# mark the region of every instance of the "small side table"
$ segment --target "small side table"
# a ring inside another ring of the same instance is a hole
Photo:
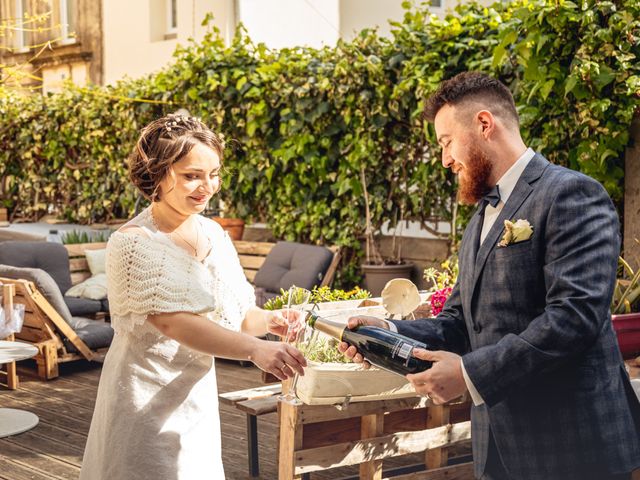
[[[39,422],[37,415],[27,411],[9,408],[0,408],[0,438],[22,433],[36,426]],[[18,361],[30,358],[34,356],[38,353],[38,349],[34,346],[23,342],[5,341],[0,341],[0,364]]]

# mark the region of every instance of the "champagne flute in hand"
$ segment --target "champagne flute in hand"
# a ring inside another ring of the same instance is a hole
[[[289,321],[286,334],[282,341],[292,343],[295,347],[304,337],[305,326],[303,321],[303,310],[309,302],[311,295],[310,291],[301,287],[291,286],[288,292],[287,301],[287,310],[286,314]],[[282,385],[288,385],[287,391],[277,397],[281,401],[296,404],[301,403],[295,394],[295,387],[298,377],[297,371],[292,380]]]

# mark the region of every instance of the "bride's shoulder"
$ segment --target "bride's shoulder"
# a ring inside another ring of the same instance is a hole
[[[203,226],[207,232],[211,235],[215,237],[220,237],[224,235],[224,231],[218,223],[211,219],[205,217],[199,214],[199,218]]]

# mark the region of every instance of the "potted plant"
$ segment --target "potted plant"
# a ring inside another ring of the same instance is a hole
[[[404,220],[405,205],[401,204],[399,208],[399,216],[396,220],[393,231],[392,246],[392,255],[385,259],[380,253],[376,237],[380,231],[380,225],[374,227],[371,213],[364,165],[360,171],[360,180],[363,191],[365,210],[365,261],[361,266],[364,275],[366,288],[376,297],[380,295],[384,287],[389,280],[396,278],[403,278],[410,279],[415,265],[411,262],[407,262],[402,259],[402,237],[397,233]]]
[[[619,257],[619,273],[614,290],[613,300],[611,306],[613,328],[616,333],[621,352],[624,358],[632,358],[640,354],[640,267],[635,272],[624,258]]]
[[[228,217],[223,214],[224,209],[220,207],[221,200],[215,198],[212,200],[213,204],[212,206],[210,202],[209,208],[205,211],[205,215],[220,224],[223,229],[227,231],[231,239],[237,241],[242,239],[244,231],[245,221],[239,218]]]

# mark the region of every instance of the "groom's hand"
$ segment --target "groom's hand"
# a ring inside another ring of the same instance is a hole
[[[370,316],[355,316],[348,319],[348,327],[351,329],[362,325],[375,326],[387,329],[389,329],[388,323],[384,320]],[[355,347],[341,341],[338,346],[338,350],[344,354],[348,358],[352,360],[356,363],[362,363],[365,369],[370,368],[370,363],[364,360],[363,356],[359,353]]]
[[[464,394],[467,388],[462,372],[461,357],[457,354],[445,351],[429,351],[422,349],[414,349],[412,353],[417,358],[433,362],[432,368],[416,374],[409,374],[405,376],[414,387],[417,393],[430,397],[435,404],[439,405],[452,400]]]

